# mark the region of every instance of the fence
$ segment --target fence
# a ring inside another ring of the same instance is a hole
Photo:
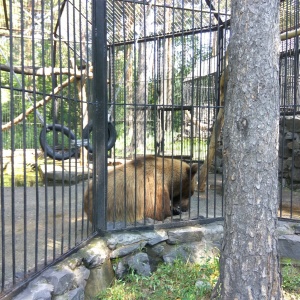
[[[0,118],[3,127],[0,135],[1,229],[1,282],[0,297],[11,298],[16,291],[48,266],[67,256],[102,230],[128,229],[145,226],[174,226],[205,222],[222,218],[224,210],[222,168],[222,136],[220,119],[224,97],[222,83],[225,66],[225,55],[230,35],[230,7],[228,1],[183,1],[179,4],[163,1],[105,0],[99,1],[5,1],[0,4]],[[293,32],[298,22],[298,0],[281,1],[281,35],[282,43],[280,60],[281,112],[281,136],[279,148],[280,163],[279,174],[280,188],[279,217],[299,221],[299,185],[300,179],[298,113],[299,44],[297,31]]]
[[[84,190],[87,185],[86,179],[93,177],[92,164],[88,164],[88,157],[78,145],[82,132],[88,121],[88,106],[92,106],[91,102],[92,96],[91,44],[92,36],[91,14],[92,3],[81,1],[24,1],[3,1],[0,5],[0,116],[2,128],[0,139],[0,169],[1,194],[0,213],[1,227],[0,232],[1,240],[0,257],[1,255],[0,297],[10,298],[16,290],[42,270],[71,252],[92,235],[91,227],[85,219],[82,204]],[[54,160],[48,155],[49,149],[53,149],[52,154],[65,156],[72,155],[70,160]],[[76,140],[75,146],[70,144]]]

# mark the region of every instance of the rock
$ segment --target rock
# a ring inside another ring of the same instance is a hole
[[[277,225],[277,229],[278,236],[286,235],[290,235],[294,233],[294,227],[293,229],[294,223],[290,222],[288,222],[278,221]]]
[[[296,151],[294,151],[294,153],[293,162],[295,167],[300,168],[300,151],[298,150]],[[292,156],[290,159],[292,160]]]
[[[78,254],[76,253],[74,254],[73,254],[67,259],[66,264],[71,270],[75,270],[78,266],[80,266],[82,262],[82,257],[78,256]]]
[[[195,287],[199,289],[211,290],[212,288],[211,284],[207,281],[197,280],[195,284]]]
[[[124,234],[111,234],[103,238],[97,238],[85,247],[55,267],[50,268],[29,284],[25,290],[13,299],[15,300],[50,299],[60,300],[67,299],[77,300],[86,299],[94,299],[100,292],[109,287],[115,278],[123,278],[130,268],[142,276],[148,276],[155,272],[158,262],[172,263],[176,259],[180,259],[186,262],[201,263],[211,257],[216,256],[219,252],[215,245],[220,246],[223,236],[223,222],[219,221],[210,224],[185,227],[176,229],[152,231],[148,230],[136,232]],[[279,256],[300,260],[300,235],[294,235],[300,232],[300,226],[292,222],[278,221],[277,232],[279,236]],[[206,288],[206,282],[200,280],[195,284],[199,288]],[[115,257],[124,256],[113,261],[115,267],[109,258],[110,251]],[[146,246],[147,253],[139,251]],[[109,250],[108,246],[115,249]]]
[[[293,142],[289,142],[287,145],[288,148],[294,151],[300,149],[300,145],[299,142],[295,141],[291,141]]]
[[[80,287],[70,291],[67,293],[63,295],[54,297],[54,300],[84,300],[85,296],[84,295],[84,289]]]
[[[156,255],[160,257],[162,257],[163,253],[165,249],[164,245],[162,244],[158,244],[160,245],[155,245],[155,246],[151,248],[151,251]]]
[[[92,269],[85,288],[85,299],[94,299],[98,293],[99,294],[102,291],[109,287],[115,278],[115,277],[111,262],[108,258],[100,267]]]
[[[279,157],[286,158],[290,157],[291,155],[292,157],[292,152],[293,154],[292,150],[285,146],[281,147],[283,146],[281,144],[279,147],[279,154],[278,152]]]
[[[285,121],[284,123],[287,130],[291,132],[300,132],[300,117],[298,116],[285,116]]]
[[[86,266],[90,268],[94,268],[102,265],[106,259],[107,258],[103,255],[99,254],[95,254],[84,258],[83,261],[85,265]]]
[[[289,177],[293,179],[294,183],[296,180],[296,182],[300,182],[300,168],[293,167],[289,172]]]
[[[26,289],[21,293],[12,299],[17,300],[29,300],[36,299],[51,300],[52,298],[52,293],[54,288],[53,285],[46,283],[41,282],[40,280],[32,282],[29,284],[29,288]]]
[[[290,169],[292,165],[293,160],[292,159],[290,156],[289,158],[285,159],[280,159],[279,162],[279,172],[283,172],[284,174],[288,174]]]
[[[82,287],[78,287],[80,288],[77,288],[73,290],[71,290],[68,294],[68,300],[84,300],[84,289]]]
[[[121,233],[113,234],[107,241],[107,245],[109,249],[113,250],[117,248],[117,247],[121,245],[122,246],[134,244],[138,243],[145,240],[145,237],[140,234],[135,232],[129,233],[123,232],[125,233]]]
[[[203,229],[200,227],[186,227],[182,228],[176,229],[168,231],[168,237],[169,237],[167,241],[168,244],[179,244],[192,242],[197,241],[201,241],[203,237]]]
[[[296,225],[294,228],[294,232],[297,236],[298,235],[300,234],[300,225]]]
[[[290,234],[292,235],[284,235],[280,236],[278,241],[279,243],[279,252],[281,257],[288,257],[293,259],[300,260],[300,250],[299,252],[300,246],[300,236],[294,235]]]
[[[215,246],[211,243],[202,241],[203,242],[196,242],[184,244],[179,245],[175,247],[173,247],[167,252],[163,255],[163,258],[164,262],[169,263],[173,263],[174,260],[179,259],[183,260],[185,262],[199,263],[203,262],[203,260],[216,255],[219,252]]]
[[[78,253],[79,256],[82,257],[82,261],[85,265],[86,267],[91,268],[95,268],[100,266],[105,262],[109,255],[109,250],[107,247],[105,240],[99,238],[95,238],[88,246],[83,249],[79,250]]]
[[[78,287],[82,287],[84,289],[87,283],[87,281],[90,275],[90,270],[88,269],[84,266],[79,266],[78,268],[73,271],[75,276],[75,280]]]
[[[116,278],[119,279],[123,278],[128,272],[128,259],[122,259],[118,261],[114,269]]]
[[[130,245],[124,246],[116,249],[111,252],[110,257],[111,259],[120,258],[132,253],[138,249],[140,249],[144,248],[147,242],[146,241],[142,241],[144,242],[137,243]]]
[[[43,273],[42,276],[48,283],[52,284],[54,288],[53,293],[55,295],[61,295],[65,293],[67,291],[74,287],[75,283],[75,276],[73,272],[68,268],[59,269],[57,268],[50,268],[50,269]]]
[[[150,276],[151,274],[151,270],[149,262],[149,258],[147,254],[145,253],[140,252],[132,256],[128,261],[128,266],[138,274],[142,276]]]
[[[223,238],[224,227],[222,221],[222,224],[220,223],[209,224],[201,226],[201,229],[203,233],[203,237],[207,240],[208,240],[214,243],[217,242],[221,242]]]
[[[152,241],[154,240],[163,241],[167,239],[168,237],[168,235],[166,231],[164,230],[156,230],[154,231],[150,230],[146,230],[141,232],[141,236],[146,240],[148,241],[148,244],[150,244],[154,245],[156,243]]]
[[[157,237],[152,239],[147,242],[147,245],[152,246],[153,246],[162,242],[168,240],[168,236],[167,235],[164,237]]]

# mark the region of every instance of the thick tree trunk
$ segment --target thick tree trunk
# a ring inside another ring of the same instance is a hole
[[[278,151],[279,93],[278,64],[279,36],[279,1],[270,0],[264,1],[232,0],[231,38],[229,48],[229,60],[228,73],[229,77],[225,102],[225,117],[223,133],[225,175],[224,173],[225,187],[224,191],[225,203],[225,232],[220,261],[220,278],[215,290],[214,298],[222,299],[254,299],[258,300],[267,299],[280,299],[281,293],[279,266],[276,235],[278,167],[277,155]]]

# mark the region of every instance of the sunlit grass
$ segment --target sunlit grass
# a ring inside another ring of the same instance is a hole
[[[163,263],[159,265],[157,270],[149,277],[145,277],[135,274],[132,270],[124,279],[115,281],[112,287],[98,295],[96,299],[115,300],[144,300],[148,299],[167,300],[209,300],[213,288],[217,281],[219,274],[219,259],[217,257],[205,259],[202,264],[189,263],[184,262],[178,258],[173,264],[167,264]],[[300,266],[289,259],[282,264],[282,286],[285,299],[300,299]]]
[[[143,277],[132,272],[126,276],[123,280],[116,280],[112,287],[108,289],[97,297],[97,299],[104,299],[113,300],[118,299],[123,300],[162,299],[184,299],[189,300],[204,299],[208,299],[213,287],[217,280],[219,273],[219,269],[218,258],[208,258],[201,264],[186,263],[179,259],[172,264],[160,264],[155,272],[149,277]]]
[[[300,262],[298,261],[294,261],[290,259],[286,259],[282,261],[282,266],[281,270],[282,276],[282,286],[285,291],[295,293],[298,295],[298,299],[300,299]]]

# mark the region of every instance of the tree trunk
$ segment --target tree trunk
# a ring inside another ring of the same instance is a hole
[[[162,50],[160,60],[161,67],[160,72],[160,82],[159,105],[162,107],[166,105],[173,105],[172,92],[172,87],[174,78],[172,72],[173,65],[173,61],[172,40],[167,38],[162,40],[161,48]],[[164,154],[165,139],[165,135],[166,131],[172,130],[172,112],[163,110],[157,112],[157,123],[156,127],[157,133],[156,137],[157,141],[157,154]],[[167,10],[164,16],[165,18],[165,25],[164,32],[172,32],[172,14],[171,10]],[[172,1],[169,0],[164,3],[172,5]]]
[[[138,46],[138,62],[137,75],[138,79],[135,86],[137,86],[135,100],[136,108],[133,112],[133,127],[135,134],[132,135],[131,142],[131,148],[135,149],[135,153],[142,154],[144,153],[146,145],[145,144],[145,137],[147,126],[147,113],[146,109],[147,99],[147,66],[146,62],[147,58],[146,53],[146,47],[147,47],[146,43],[140,43]]]
[[[225,210],[225,229],[220,261],[220,278],[212,298],[227,299],[280,299],[281,293],[279,264],[277,248],[276,226],[277,218],[278,168],[279,83],[278,75],[279,25],[279,1],[270,0],[264,1],[232,0],[231,21],[231,38],[229,48],[228,82],[225,103],[225,117],[223,133],[224,150]]]

